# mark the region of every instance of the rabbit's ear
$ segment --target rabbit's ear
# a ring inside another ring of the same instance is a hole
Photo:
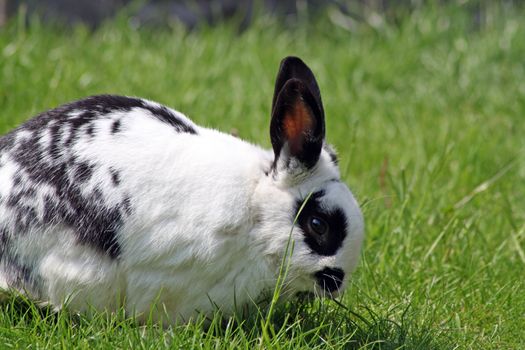
[[[274,169],[282,169],[282,167],[292,170],[298,167],[309,169],[315,166],[320,156],[325,135],[324,113],[316,97],[305,81],[295,78],[291,78],[284,83],[274,102],[270,131],[271,140],[275,156],[274,163]]]
[[[324,115],[324,112],[319,87],[313,73],[310,69],[299,57],[290,56],[285,58],[281,61],[278,74],[277,74],[272,105],[272,112],[274,110],[278,96],[286,82],[291,79],[296,79],[301,81],[305,85],[306,85],[316,101],[317,105]]]

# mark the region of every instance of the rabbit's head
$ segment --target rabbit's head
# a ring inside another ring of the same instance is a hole
[[[277,78],[273,100],[270,133],[274,156],[264,179],[260,182],[255,195],[255,204],[258,226],[256,233],[265,256],[277,272],[283,261],[286,268],[285,292],[292,294],[305,291],[321,294],[337,295],[345,288],[350,274],[357,264],[363,237],[364,222],[359,206],[347,186],[341,181],[335,152],[325,141],[325,117],[319,89],[312,71],[297,57],[288,57],[282,61]],[[283,259],[287,251],[288,259]]]

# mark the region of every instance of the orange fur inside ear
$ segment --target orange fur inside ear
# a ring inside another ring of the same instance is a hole
[[[294,104],[293,110],[287,113],[283,121],[283,126],[286,137],[289,143],[290,150],[292,154],[297,154],[301,152],[305,136],[313,127],[314,121],[312,117],[312,113],[309,108],[301,101],[299,101]]]

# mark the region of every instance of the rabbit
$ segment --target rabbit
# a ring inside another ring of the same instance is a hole
[[[0,289],[21,293],[58,310],[66,304],[68,310],[80,313],[90,310],[117,310],[121,308],[139,318],[150,313],[158,320],[161,312],[151,312],[153,305],[162,305],[162,316],[173,322],[185,322],[200,315],[212,315],[218,308],[224,315],[233,314],[237,307],[255,302],[274,289],[285,254],[289,254],[282,294],[291,297],[301,292],[334,297],[343,291],[358,261],[364,234],[364,220],[356,199],[341,180],[336,153],[325,141],[325,116],[319,88],[312,71],[298,57],[287,57],[281,61],[276,80],[271,112],[270,135],[272,150],[266,150],[228,134],[196,125],[183,114],[149,100],[111,95],[93,96],[44,112],[0,138]]]

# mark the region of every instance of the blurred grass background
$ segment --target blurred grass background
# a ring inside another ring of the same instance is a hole
[[[516,2],[447,1],[383,11],[363,11],[358,17],[328,9],[315,16],[305,10],[289,21],[263,14],[255,16],[250,26],[239,32],[239,18],[190,30],[175,21],[163,27],[138,26],[124,13],[97,26],[51,24],[20,11],[0,31],[0,133],[4,133],[38,112],[87,95],[103,93],[134,95],[156,100],[185,113],[197,123],[227,131],[236,128],[243,139],[269,147],[268,127],[273,84],[280,59],[287,55],[298,55],[308,63],[318,78],[326,110],[328,140],[339,150],[342,175],[363,205],[367,236],[361,263],[342,302],[347,309],[328,301],[315,301],[302,306],[292,303],[284,306],[272,332],[265,334],[259,325],[204,328],[193,326],[162,330],[150,325],[138,332],[137,327],[102,317],[96,321],[71,321],[66,315],[59,319],[7,305],[0,309],[0,343],[12,348],[39,347],[113,348],[210,347],[421,349],[522,349],[525,345],[525,122],[525,10]]]

